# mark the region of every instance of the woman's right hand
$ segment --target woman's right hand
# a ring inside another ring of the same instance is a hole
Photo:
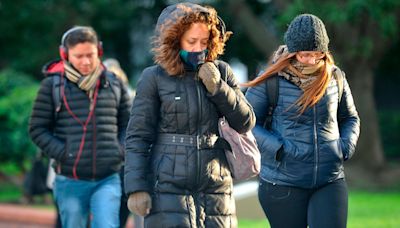
[[[199,70],[198,75],[201,80],[205,86],[208,92],[214,95],[216,91],[218,87],[217,87],[220,83],[221,79],[221,75],[219,70],[215,65],[213,62],[207,62],[203,64],[202,64]]]

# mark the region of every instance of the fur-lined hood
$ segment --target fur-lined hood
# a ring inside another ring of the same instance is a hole
[[[172,25],[176,23],[177,23],[177,21],[190,13],[194,12],[198,12],[209,13],[209,9],[199,5],[192,3],[187,2],[183,3],[180,3],[168,6],[161,13],[157,21],[156,30],[155,28],[156,35],[159,35],[163,30],[167,29]]]
[[[153,38],[153,45],[154,61],[167,71],[170,76],[179,75],[185,72],[183,61],[179,57],[180,45],[180,40],[182,36],[189,28],[192,23],[206,23],[210,29],[210,37],[208,47],[208,54],[205,61],[215,61],[219,55],[223,54],[225,43],[226,41],[232,33],[230,32],[225,32],[225,27],[223,24],[223,33],[220,28],[222,23],[218,17],[215,9],[211,7],[204,7],[197,4],[184,2],[168,6],[162,11],[158,19]]]

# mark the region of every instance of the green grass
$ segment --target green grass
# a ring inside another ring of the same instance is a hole
[[[392,192],[375,192],[355,191],[351,191],[349,195],[349,203],[348,228],[394,228],[400,227],[400,191]],[[268,228],[269,226],[267,220],[251,220],[239,219],[239,228]]]
[[[0,203],[5,202],[18,202],[22,195],[21,189],[13,185],[6,183],[0,183]]]
[[[348,227],[351,228],[396,228],[400,226],[400,192],[350,192],[349,205],[349,212]]]

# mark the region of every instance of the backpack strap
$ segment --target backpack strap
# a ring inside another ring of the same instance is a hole
[[[267,115],[264,124],[264,128],[269,129],[271,129],[273,112],[277,105],[278,98],[279,94],[279,80],[278,75],[274,75],[266,79],[266,92],[268,96],[268,100]],[[343,73],[339,68],[335,68],[333,71],[333,76],[334,76],[338,86],[339,101],[340,103],[341,99],[343,92],[343,83],[344,77]]]
[[[66,80],[64,79],[63,85],[61,85],[61,76],[57,74],[52,76],[53,77],[52,86],[52,93],[54,109],[54,120],[56,120],[61,109],[62,103],[61,90],[61,86],[65,87]],[[119,81],[117,80],[115,75],[111,72],[105,71],[105,78],[108,84],[110,85],[111,89],[115,96],[117,101],[117,102],[118,107],[121,99],[121,90]]]
[[[52,81],[52,93],[54,109],[54,120],[56,120],[58,116],[58,114],[61,109],[62,103],[61,90],[61,86],[63,86],[64,86],[65,89],[65,83],[64,81],[64,85],[62,85],[61,84],[61,76],[57,74],[52,76],[53,80]]]
[[[343,87],[344,75],[343,75],[344,73],[338,68],[336,66],[332,73],[334,77],[337,82],[338,90],[339,100],[339,104],[341,101],[341,100],[343,92]]]
[[[271,129],[273,112],[277,105],[278,98],[279,92],[279,80],[278,75],[275,74],[270,77],[266,79],[266,92],[268,99],[267,115],[264,124],[264,128],[269,129]]]
[[[121,84],[117,78],[112,72],[106,71],[105,72],[105,76],[106,82],[110,87],[116,98],[117,103],[117,107],[119,107],[120,102],[121,98],[121,92],[122,94],[121,88]]]

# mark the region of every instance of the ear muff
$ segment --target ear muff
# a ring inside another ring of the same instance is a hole
[[[68,50],[65,44],[65,42],[68,36],[72,33],[76,31],[81,30],[88,29],[88,27],[82,26],[76,26],[68,30],[63,34],[59,48],[59,54],[61,59],[65,61],[68,61]],[[98,41],[97,50],[98,48],[98,57],[102,57],[104,52],[103,50],[103,46],[101,41]]]
[[[103,46],[101,41],[99,41],[97,46],[98,52],[98,56],[99,58],[103,56],[104,51],[103,50]]]
[[[66,49],[63,45],[60,45],[59,48],[59,53],[60,57],[63,61],[67,61],[68,59],[68,55]]]

